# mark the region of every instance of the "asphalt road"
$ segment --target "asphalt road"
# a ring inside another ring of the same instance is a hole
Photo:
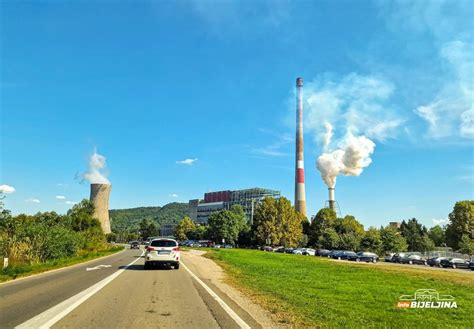
[[[204,279],[201,280],[211,292],[205,289],[182,265],[179,270],[169,269],[143,270],[142,250],[128,250],[110,257],[70,268],[0,285],[0,328],[13,328],[31,319],[36,319],[49,312],[58,313],[60,318],[52,327],[57,328],[130,328],[134,327],[147,328],[242,328],[242,322],[254,328],[260,327],[255,320],[228,297]],[[61,312],[55,310],[58,306],[80,295],[111,275],[118,275],[101,289],[63,316],[64,306]],[[89,271],[85,270],[100,265],[111,265],[110,267]],[[192,272],[193,264],[188,264],[188,268]],[[229,313],[234,313],[241,322]],[[211,295],[217,294],[217,299]],[[135,260],[134,264],[126,267]],[[232,311],[226,310],[225,305]],[[185,258],[182,264],[186,264]]]

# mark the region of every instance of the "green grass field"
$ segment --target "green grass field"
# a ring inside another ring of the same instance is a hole
[[[205,255],[221,264],[229,275],[229,283],[237,287],[255,301],[274,314],[276,320],[297,327],[358,328],[474,328],[474,276],[468,271],[462,273],[430,270],[421,266],[397,267],[384,264],[361,264],[344,261],[334,261],[324,258],[273,253],[251,250],[243,250],[215,249]],[[442,295],[453,295],[456,299],[458,309],[398,309],[396,305],[401,295],[413,295],[417,289],[435,289]]]
[[[122,246],[112,246],[107,249],[98,251],[84,253],[80,255],[68,258],[57,259],[41,263],[31,264],[14,264],[4,269],[0,269],[0,283],[18,278],[40,273],[54,269],[65,267],[84,262],[118,252],[125,248]]]

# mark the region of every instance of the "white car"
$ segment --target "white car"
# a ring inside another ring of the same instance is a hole
[[[174,269],[179,269],[180,261],[180,250],[177,241],[172,239],[162,238],[158,238],[152,240],[147,248],[146,247],[144,269],[149,269],[153,265],[164,265],[173,266]]]

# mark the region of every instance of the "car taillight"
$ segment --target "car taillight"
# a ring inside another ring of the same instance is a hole
[[[178,247],[173,248],[172,251],[180,251],[179,245]]]
[[[156,250],[152,247],[149,246],[145,249],[148,251],[153,251]]]

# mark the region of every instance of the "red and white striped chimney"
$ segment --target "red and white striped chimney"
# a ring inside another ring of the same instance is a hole
[[[295,207],[297,211],[306,216],[306,202],[305,193],[304,170],[304,153],[303,130],[303,80],[302,78],[297,78],[296,82],[297,94],[296,99],[297,103],[296,110],[296,158],[295,165],[296,169],[295,176]]]

